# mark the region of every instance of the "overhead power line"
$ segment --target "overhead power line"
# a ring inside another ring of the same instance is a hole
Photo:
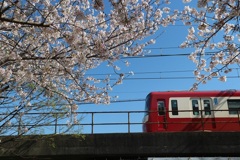
[[[193,77],[164,77],[160,76],[162,77],[150,77],[136,78],[126,78],[123,80],[165,80],[176,79],[180,80],[178,79],[192,79],[196,78],[192,76]]]
[[[170,73],[178,73],[189,72],[193,72],[193,70],[174,70],[176,71],[172,70],[168,70],[170,71],[152,71],[138,72],[134,72],[134,75],[145,74],[155,74]],[[85,74],[87,75],[98,76],[102,76],[102,75],[104,76],[109,75],[113,75],[117,73],[93,73],[91,74]],[[126,75],[130,73],[122,73]]]
[[[163,57],[168,57],[183,56],[187,56],[191,55],[187,53],[185,54],[162,54],[150,55],[136,56],[123,57],[120,59],[138,58],[148,58]]]
[[[164,57],[171,57],[184,56],[188,56],[192,53],[177,53],[172,54],[153,54],[145,55],[133,56],[121,57],[121,59],[125,59],[138,58],[149,58]],[[215,54],[217,52],[205,52],[204,55],[211,56]]]
[[[150,71],[138,72],[134,72],[133,71],[134,75],[139,75],[154,74],[161,74],[176,73],[193,73],[193,70],[167,70],[163,71]],[[90,74],[85,74],[89,76],[89,75],[94,76],[103,76],[110,75],[114,75],[117,73],[94,73]],[[236,70],[238,72],[240,68],[227,68],[229,69]],[[122,74],[128,75],[129,73],[130,72],[126,72]],[[217,69],[216,69],[212,71],[217,71]]]
[[[168,49],[180,49],[180,47],[148,47],[143,49],[148,50],[153,50],[158,49],[162,50],[165,49],[163,50]]]
[[[191,76],[175,76],[171,77],[165,76],[161,76],[157,77],[129,77],[122,79],[125,80],[174,80],[189,79],[194,79],[197,77]],[[232,79],[236,78],[240,78],[240,75],[235,75],[237,76],[227,76],[227,78]],[[109,79],[115,81],[119,79],[117,78],[111,78]],[[219,78],[217,77],[211,77],[214,79]],[[98,80],[103,80],[105,79],[98,78]]]
[[[193,79],[197,78],[193,76],[179,77],[175,76],[177,77],[165,77],[161,76],[159,77],[146,77],[140,78],[142,77],[138,78],[133,78],[135,77],[131,78],[126,78],[123,80],[164,80],[179,79],[177,80],[184,79]],[[238,75],[234,76],[227,76],[227,78],[232,79],[236,78],[240,78],[240,76]],[[217,77],[211,77],[214,79],[219,78]],[[117,79],[112,79],[115,80]]]
[[[117,100],[113,100],[109,102],[111,103],[121,103],[134,102],[138,102],[145,101],[145,98],[139,98],[137,99],[133,99]],[[0,105],[0,109],[13,108],[17,107],[15,106],[17,105]],[[93,103],[79,102],[80,103],[76,103],[76,105],[86,105],[95,104]],[[70,104],[64,103],[58,103],[60,104],[55,104],[55,106],[61,106],[68,105]],[[44,107],[47,105],[38,105],[35,107]],[[33,105],[32,107],[34,107]]]

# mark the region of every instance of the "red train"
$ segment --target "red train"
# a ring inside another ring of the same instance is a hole
[[[185,91],[179,91],[157,92],[151,92],[146,98],[146,104],[145,108],[146,112],[143,121],[143,132],[161,132],[168,131],[166,132],[193,131],[240,131],[240,91],[232,90],[228,90],[226,91],[199,91],[195,92]]]

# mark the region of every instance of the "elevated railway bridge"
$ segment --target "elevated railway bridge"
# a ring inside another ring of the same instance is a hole
[[[171,132],[149,133],[141,133],[142,119],[143,115],[145,111],[122,111],[120,112],[114,111],[112,112],[82,112],[78,114],[89,115],[83,118],[89,122],[83,120],[80,124],[72,127],[77,127],[81,126],[88,128],[88,132],[87,134],[83,128],[83,133],[61,134],[58,133],[60,127],[68,126],[57,118],[52,123],[34,127],[40,127],[51,128],[51,132],[46,133],[43,135],[22,135],[18,134],[10,136],[6,135],[2,135],[0,138],[0,159],[60,159],[58,160],[67,159],[121,159],[145,159],[148,157],[240,157],[240,132],[212,132],[201,130],[203,131],[191,132]],[[101,119],[100,114],[105,117],[105,122],[98,119]],[[11,127],[20,128],[20,124]],[[115,119],[107,118],[108,116],[116,118]],[[102,131],[98,130],[99,125]],[[204,123],[200,121],[203,126],[204,129]],[[141,118],[137,119],[135,115]],[[239,121],[230,123],[239,123]],[[117,118],[118,114],[121,118]]]

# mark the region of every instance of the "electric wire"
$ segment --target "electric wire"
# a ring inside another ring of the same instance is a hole
[[[132,73],[135,75],[133,76],[140,75],[155,74],[163,74],[178,73],[193,73],[194,70],[166,70],[164,71],[148,71],[140,72],[136,72]],[[102,76],[111,75],[115,75],[115,73],[89,73],[84,75],[89,76]],[[232,70],[233,73],[234,69],[237,73],[238,72],[240,68],[227,68],[230,69]],[[129,75],[131,73],[127,72],[122,73],[125,75]],[[213,71],[213,72],[218,70],[216,69],[214,70]],[[186,79],[186,77],[182,77],[185,79]],[[166,78],[170,78],[172,77],[168,77]],[[192,78],[194,77],[190,77],[188,78]],[[180,77],[179,77],[180,79],[182,78]],[[173,78],[176,79],[178,78]],[[129,77],[128,79],[130,79]]]
[[[109,102],[111,103],[121,103],[138,102],[145,101],[145,98],[138,98],[134,99],[129,99],[117,100],[113,100]],[[13,108],[17,107],[15,106],[17,105],[13,105],[1,106],[0,104],[0,109]],[[90,105],[95,103],[92,103],[88,102],[90,103],[82,102],[78,102],[74,104],[79,105]],[[58,104],[54,104],[57,106],[63,106],[68,105],[70,104],[64,103],[60,103]],[[37,105],[37,107],[44,107],[48,105],[46,105]]]
[[[175,57],[184,56],[188,56],[192,54],[190,53],[170,53],[172,54],[168,53],[170,54],[152,54],[146,55],[132,56],[120,57],[120,59],[127,59],[142,58],[149,58],[164,57]],[[205,52],[204,55],[207,56],[212,56],[216,54],[216,52]]]

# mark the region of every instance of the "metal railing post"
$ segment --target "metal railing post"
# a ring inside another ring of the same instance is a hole
[[[58,113],[56,113],[55,122],[55,134],[57,134],[57,130],[58,118]]]
[[[91,115],[92,118],[91,127],[91,134],[95,133],[94,132],[94,112],[91,113],[92,117]]]
[[[128,112],[128,133],[130,133],[130,112]]]

